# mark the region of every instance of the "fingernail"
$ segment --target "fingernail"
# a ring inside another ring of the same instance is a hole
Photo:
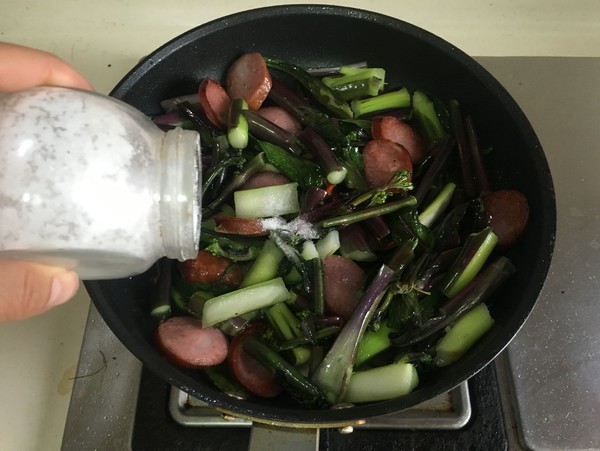
[[[79,279],[76,273],[72,271],[67,271],[55,275],[52,280],[51,292],[48,304],[53,307],[64,303],[74,296],[79,286]]]

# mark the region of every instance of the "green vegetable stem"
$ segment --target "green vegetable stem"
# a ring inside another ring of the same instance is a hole
[[[244,149],[248,144],[249,135],[248,130],[248,123],[242,112],[248,109],[248,106],[245,100],[241,98],[233,99],[230,106],[228,118],[228,139],[231,146],[236,149]]]
[[[411,98],[410,94],[406,88],[401,88],[400,90],[388,92],[377,96],[359,100],[353,100],[350,104],[356,118],[377,113],[380,113],[391,110],[410,107],[411,103]]]
[[[339,98],[337,94],[332,89],[327,86],[318,78],[313,76],[305,70],[295,65],[275,58],[265,57],[265,60],[269,68],[284,72],[293,77],[307,89],[319,103],[332,112],[342,118],[353,118],[353,113],[348,103]]]
[[[275,351],[256,337],[250,335],[244,344],[244,349],[262,364],[276,372],[279,375],[285,389],[296,399],[302,404],[313,407],[318,407],[322,405],[324,400],[323,395],[317,386],[310,382],[302,373],[289,363]]]

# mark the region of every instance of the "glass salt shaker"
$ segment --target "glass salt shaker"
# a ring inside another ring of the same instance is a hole
[[[37,87],[14,93],[0,93],[0,258],[27,260],[74,269],[82,279],[104,279],[125,277],[143,272],[162,256],[182,260],[196,257],[198,251],[201,214],[199,188],[201,175],[199,134],[178,128],[163,132],[138,110],[116,99],[93,92],[59,87]]]

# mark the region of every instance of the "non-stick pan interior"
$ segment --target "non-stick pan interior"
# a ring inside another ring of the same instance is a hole
[[[369,12],[338,7],[298,5],[258,9],[220,19],[201,26],[175,39],[148,56],[121,81],[111,94],[150,114],[159,113],[159,100],[195,91],[203,76],[221,80],[226,67],[241,53],[252,51],[294,62],[303,67],[319,67],[367,61],[369,65],[386,67],[388,86],[423,90],[443,99],[458,98],[463,109],[474,117],[481,143],[494,147],[486,162],[495,188],[516,188],[525,193],[530,203],[530,224],[521,242],[506,254],[517,265],[517,273],[494,300],[491,310],[496,322],[494,328],[459,362],[439,371],[433,378],[423,380],[416,391],[400,399],[346,409],[320,411],[303,409],[285,399],[274,403],[270,401],[238,401],[220,393],[193,371],[183,370],[168,363],[153,346],[153,332],[156,325],[149,315],[149,304],[154,292],[154,270],[129,279],[85,283],[91,298],[113,332],[149,369],[170,383],[208,402],[237,413],[270,422],[304,423],[330,423],[379,415],[407,408],[447,391],[473,375],[489,362],[506,346],[522,325],[532,309],[546,276],[553,250],[555,226],[555,206],[552,182],[545,156],[529,123],[517,105],[496,80],[468,56],[448,43],[425,31],[399,20]]]

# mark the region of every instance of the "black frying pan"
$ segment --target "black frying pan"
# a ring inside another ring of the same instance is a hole
[[[226,67],[243,52],[254,51],[294,62],[305,67],[329,66],[366,60],[372,66],[387,68],[389,85],[423,89],[441,97],[459,99],[463,108],[475,118],[482,143],[493,144],[495,150],[488,161],[491,178],[496,188],[515,188],[525,193],[530,203],[530,223],[521,243],[506,254],[517,266],[517,273],[497,296],[491,308],[496,325],[461,361],[439,371],[432,379],[424,380],[414,392],[399,399],[339,410],[305,410],[286,400],[270,401],[242,401],[233,399],[216,390],[196,372],[175,367],[166,361],[151,343],[155,325],[149,314],[149,302],[154,294],[154,270],[133,278],[110,281],[85,282],[86,287],[95,305],[113,332],[146,367],[169,383],[223,410],[259,421],[275,424],[293,424],[298,426],[335,425],[405,409],[448,391],[476,373],[495,358],[507,345],[525,321],[533,307],[547,273],[553,249],[555,232],[555,202],[552,181],[543,151],[528,121],[511,97],[493,77],[469,57],[448,43],[423,30],[396,19],[360,10],[327,6],[301,5],[266,8],[237,14],[205,24],[175,39],[148,56],[119,83],[111,94],[150,114],[159,113],[159,100],[181,94],[195,92],[200,79],[206,76],[221,79]]]

